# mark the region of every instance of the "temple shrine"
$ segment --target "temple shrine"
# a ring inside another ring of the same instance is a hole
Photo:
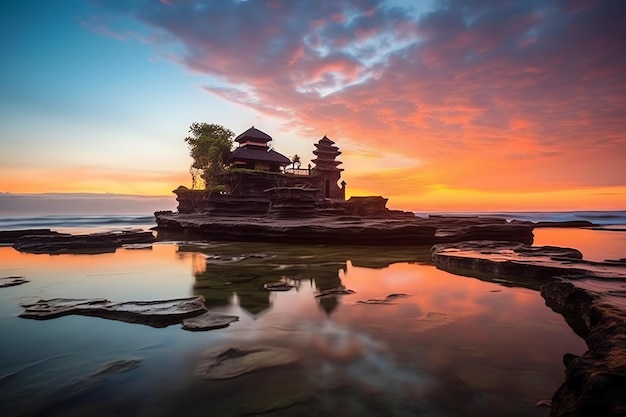
[[[240,145],[231,153],[225,162],[229,166],[235,168],[242,168],[274,172],[281,172],[285,167],[291,163],[290,159],[270,148],[269,144],[273,139],[268,135],[253,126],[236,137],[234,141]]]
[[[225,170],[218,178],[220,186],[218,193],[214,190],[191,190],[182,186],[173,191],[177,195],[178,213],[201,213],[215,217],[223,217],[252,216],[258,218],[282,219],[309,218],[324,216],[351,216],[387,217],[400,215],[386,208],[387,199],[379,196],[355,197],[346,200],[346,182],[341,179],[343,169],[338,167],[342,162],[337,159],[341,153],[335,142],[325,136],[314,144],[313,158],[307,169],[300,169],[298,156],[293,161],[271,148],[272,137],[252,126],[233,140],[239,145],[225,160]]]

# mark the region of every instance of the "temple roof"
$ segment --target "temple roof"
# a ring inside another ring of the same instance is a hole
[[[335,142],[330,139],[325,135],[318,143],[321,143],[333,145]]]
[[[231,153],[225,162],[230,163],[236,160],[250,161],[273,162],[282,165],[287,165],[291,163],[290,159],[283,155],[273,150],[266,151],[268,150],[253,149],[244,147],[240,147]]]
[[[257,129],[253,126],[247,130],[239,135],[235,138],[235,142],[241,143],[247,140],[251,140],[255,142],[259,142],[266,143],[273,140],[270,136],[263,132]]]

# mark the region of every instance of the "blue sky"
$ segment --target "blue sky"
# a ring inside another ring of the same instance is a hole
[[[242,131],[258,120],[258,115],[240,105],[230,103],[202,91],[200,85],[210,77],[191,73],[169,61],[134,35],[125,40],[113,32],[107,33],[104,25],[122,21],[129,33],[142,30],[141,26],[128,19],[113,15],[93,2],[73,0],[58,2],[27,0],[5,5],[0,24],[3,38],[3,55],[8,58],[2,69],[2,94],[0,98],[0,123],[2,127],[2,153],[0,160],[3,169],[17,176],[30,172],[44,177],[37,181],[50,187],[33,191],[91,191],[86,183],[80,190],[66,189],[63,184],[47,183],[46,170],[58,173],[60,181],[66,180],[65,176],[83,172],[93,173],[96,191],[145,194],[156,193],[154,188],[144,188],[145,180],[170,176],[172,181],[186,180],[189,157],[183,140],[191,123],[197,121],[221,123],[234,130]],[[33,186],[27,183],[22,191],[18,188],[9,191],[30,192]],[[139,185],[126,188],[124,176]],[[113,180],[99,182],[98,173]],[[157,193],[168,192],[161,188]],[[108,184],[111,189],[101,189]]]

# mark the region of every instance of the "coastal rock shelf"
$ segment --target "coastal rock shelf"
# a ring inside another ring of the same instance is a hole
[[[216,329],[227,327],[233,322],[240,320],[238,316],[224,314],[213,312],[205,312],[204,314],[182,320],[182,326],[185,330],[196,331],[200,331]]]
[[[201,213],[187,214],[168,212],[155,212],[159,238],[166,237],[173,232],[181,233],[190,238],[206,240],[279,242],[284,243],[373,245],[428,245],[445,242],[455,242],[474,239],[495,239],[529,243],[533,241],[532,224],[508,224],[505,219],[479,218],[408,218],[396,219],[364,218],[351,216],[317,217],[297,219],[277,219],[246,217],[213,217]]]
[[[45,300],[40,300],[34,303],[21,305],[26,309],[19,317],[30,319],[45,320],[70,315],[77,315],[92,316],[121,321],[149,325],[155,327],[164,327],[179,323],[184,319],[200,315],[207,311],[202,296],[196,296],[187,298],[153,301],[140,301],[114,302],[104,299],[82,299],[60,298]]]
[[[61,233],[47,229],[18,229],[16,230],[0,230],[0,244],[15,243],[17,239],[27,235],[50,236],[57,236],[62,235]]]
[[[46,254],[71,253],[99,253],[112,252],[116,249],[124,245],[151,244],[154,240],[153,232],[139,231],[122,231],[81,235],[77,235],[54,233],[39,234],[35,229],[30,233],[25,232],[17,238],[13,246],[16,250],[24,252]]]
[[[26,283],[29,282],[29,281],[20,276],[10,276],[8,277],[1,277],[0,280],[0,288],[4,288],[9,287],[21,285]]]
[[[566,317],[574,317],[575,321],[582,324],[576,327],[580,336],[586,341],[589,350],[581,356],[567,354],[563,357],[566,368],[566,381],[553,396],[552,417],[570,416],[626,416],[626,282],[622,282],[617,287],[615,282],[607,283],[593,279],[579,279],[575,283],[560,279],[547,282],[541,286],[541,294],[552,309]]]
[[[492,241],[469,241],[449,244],[439,244],[432,247],[431,251],[433,261],[438,268],[453,273],[461,275],[476,275],[498,277],[501,282],[511,278],[516,285],[523,282],[529,286],[538,289],[538,285],[546,279],[565,275],[571,278],[578,276],[593,276],[608,279],[626,279],[626,263],[613,261],[595,262],[584,260],[581,253],[577,250],[572,248],[562,248],[549,246],[535,247],[514,242]]]
[[[551,417],[580,416],[626,416],[626,263],[619,261],[594,262],[583,260],[580,252],[575,249],[552,247],[534,247],[508,242],[473,241],[454,244],[435,245],[432,249],[433,260],[438,268],[457,274],[496,280],[506,285],[519,285],[540,289],[542,296],[553,310],[563,315],[574,331],[586,341],[589,350],[580,357],[569,353],[564,355],[564,363],[566,367],[566,379],[552,398]]]

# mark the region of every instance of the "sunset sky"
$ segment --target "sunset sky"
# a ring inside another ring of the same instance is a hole
[[[300,155],[306,167],[315,143],[325,134],[339,145],[350,195],[382,195],[390,199],[389,207],[413,210],[529,210],[626,209],[626,2],[618,0],[474,0],[364,0],[336,1],[282,0],[24,0],[0,2],[1,61],[0,72],[0,193],[80,192],[167,195],[179,185],[191,186],[188,150],[183,140],[192,121],[222,124],[238,134],[253,125],[274,137],[274,148],[287,156]]]

